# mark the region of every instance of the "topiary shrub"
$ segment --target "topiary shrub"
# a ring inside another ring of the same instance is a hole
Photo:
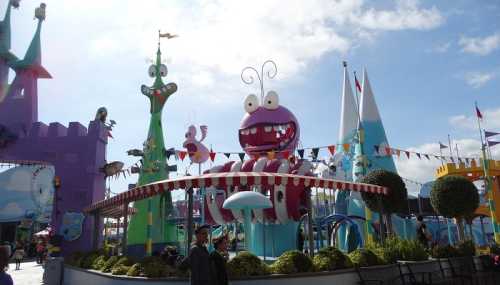
[[[313,264],[311,258],[298,250],[291,250],[293,251],[288,251],[284,253],[271,265],[271,269],[273,273],[284,274],[290,274],[304,272],[309,272],[313,271]]]
[[[239,278],[247,276],[254,276],[265,275],[269,274],[267,267],[263,263],[258,257],[249,252],[245,251],[241,252],[227,263],[227,269],[229,278]]]
[[[431,254],[432,257],[435,258],[447,258],[456,257],[458,256],[458,252],[456,248],[450,245],[445,245],[447,246],[436,246],[432,249]]]
[[[120,265],[113,267],[111,273],[113,275],[123,275],[127,274],[128,270],[129,270],[130,266]]]
[[[407,190],[405,184],[399,175],[393,172],[377,169],[368,173],[360,182],[387,187],[389,192],[385,195],[376,194],[368,192],[361,192],[361,195],[365,203],[369,208],[370,210],[381,213],[380,204],[383,206],[384,213],[394,213],[405,212],[407,205]],[[381,197],[381,203],[378,202]]]
[[[100,255],[99,252],[93,251],[91,251],[84,255],[80,260],[79,267],[86,269],[91,269],[94,262]]]
[[[352,267],[352,263],[349,257],[335,247],[327,247],[319,250],[317,254],[316,254],[313,259],[314,271],[329,271],[346,268]]]
[[[441,177],[435,181],[432,187],[430,195],[430,202],[433,207],[439,214],[449,218],[460,218],[466,216],[470,216],[477,208],[479,204],[479,197],[477,189],[473,183],[466,178],[461,176],[451,175],[449,176]]]
[[[475,256],[476,249],[475,246],[474,242],[470,240],[465,240],[467,241],[460,242],[456,245],[458,256]]]
[[[428,260],[429,256],[427,252],[425,247],[417,240],[410,240],[400,239],[399,242],[399,260],[410,261],[421,261]]]
[[[160,257],[152,256],[151,257],[147,257],[142,260],[141,263],[141,268],[142,266],[144,276],[148,277],[149,278],[156,278],[163,277],[174,276],[176,272],[175,269],[170,266],[163,261]]]
[[[362,249],[360,248],[348,254],[348,255],[351,260],[353,264],[359,267],[365,267],[374,266],[378,265],[383,264],[382,260],[372,251],[368,249]]]
[[[135,277],[140,276],[143,274],[144,270],[141,264],[139,263],[135,263],[135,264],[131,266],[127,272],[127,276]]]
[[[106,261],[104,265],[101,269],[102,272],[107,273],[111,272],[113,266],[117,263],[120,258],[119,256],[112,256]]]
[[[99,270],[103,267],[105,263],[109,258],[107,255],[99,255],[94,261],[91,268],[95,270]]]

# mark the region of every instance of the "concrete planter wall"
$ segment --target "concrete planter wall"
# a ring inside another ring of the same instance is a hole
[[[319,285],[344,284],[356,284],[359,280],[356,272],[352,269],[347,269],[330,272],[322,272],[308,273],[289,275],[276,275],[246,278],[248,279],[231,280],[229,284],[240,285],[281,285],[285,284],[288,285],[311,284]],[[157,279],[137,277],[115,276],[97,271],[91,270],[86,270],[66,265],[65,264],[63,281],[62,285],[85,285],[89,284],[96,285],[138,285],[155,284],[184,285],[190,284],[188,279],[174,278],[161,278]]]

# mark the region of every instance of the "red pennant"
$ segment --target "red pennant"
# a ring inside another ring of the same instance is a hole
[[[391,152],[391,148],[389,147],[385,147],[386,153],[387,155],[391,155],[392,153]]]
[[[288,159],[288,158],[290,155],[290,151],[286,150],[281,152],[283,160],[284,159]]]
[[[216,154],[215,152],[211,152],[210,151],[209,156],[212,162],[214,162],[214,161]]]
[[[405,153],[408,159],[410,158],[410,152],[409,151],[405,151]]]
[[[335,154],[335,145],[332,145],[328,146],[328,149],[332,156],[333,155]]]
[[[182,162],[187,154],[187,152],[185,151],[179,151],[179,156],[181,160]]]

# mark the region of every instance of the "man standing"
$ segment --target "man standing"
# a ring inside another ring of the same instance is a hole
[[[228,243],[228,239],[227,235],[223,234],[223,235],[217,238],[213,239],[213,242],[215,249],[214,251],[210,253],[211,269],[211,285],[228,285],[228,279],[227,274],[226,263],[229,257],[227,250]]]
[[[179,268],[189,268],[191,272],[190,277],[190,284],[195,285],[205,285],[209,284],[210,280],[210,266],[209,253],[206,247],[206,243],[208,242],[208,233],[209,225],[202,225],[195,229],[195,233],[196,239],[192,246],[188,257],[184,259]]]
[[[429,247],[429,242],[432,238],[429,232],[428,232],[426,224],[423,222],[423,218],[422,216],[418,216],[417,219],[417,225],[416,223],[417,229],[416,227],[417,232],[416,235],[418,240],[423,244],[426,249]]]

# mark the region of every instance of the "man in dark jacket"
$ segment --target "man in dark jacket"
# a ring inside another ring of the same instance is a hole
[[[228,280],[227,275],[226,264],[228,257],[227,246],[228,248],[228,239],[227,235],[223,235],[213,240],[215,250],[210,253],[211,273],[211,285],[228,285]]]
[[[210,282],[210,268],[209,253],[205,245],[208,241],[208,233],[209,225],[204,225],[195,229],[196,242],[192,246],[188,257],[181,263],[180,268],[189,268],[191,272],[190,279],[190,284],[195,285],[208,285]]]

